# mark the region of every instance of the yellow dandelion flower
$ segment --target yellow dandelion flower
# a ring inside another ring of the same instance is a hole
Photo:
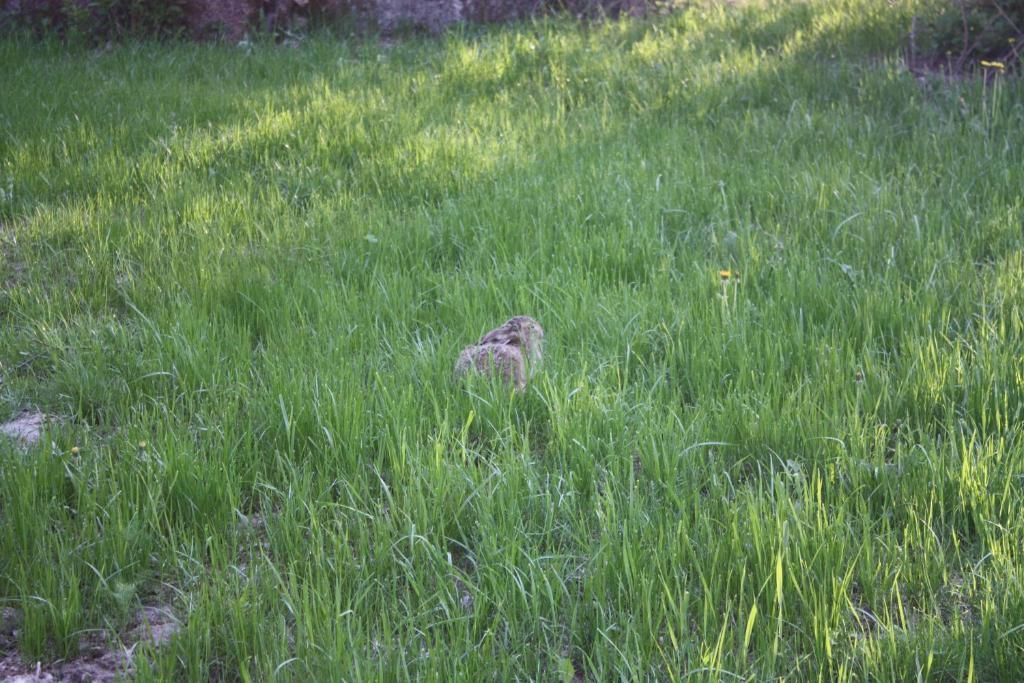
[[[1004,71],[1006,67],[1003,62],[995,61],[990,61],[982,60],[980,63],[982,67],[995,69],[999,71]]]
[[[71,451],[70,451],[72,455],[78,455],[80,451],[79,447],[75,446],[73,448],[72,446]]]
[[[730,270],[724,269],[726,270],[719,270],[718,272],[720,279],[724,281],[728,280],[734,276],[734,273]]]

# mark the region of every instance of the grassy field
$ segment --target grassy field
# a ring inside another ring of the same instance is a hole
[[[15,646],[26,664],[74,658],[95,633],[122,634],[140,606],[171,609],[182,625],[170,643],[135,654],[139,680],[955,680],[1004,681],[1024,679],[1024,101],[1020,81],[914,79],[898,59],[913,2],[825,1],[698,7],[667,18],[590,24],[542,22],[388,44],[315,36],[299,46],[131,45],[100,51],[0,40],[0,423],[27,407],[55,416],[42,442],[28,450],[0,439],[0,605],[18,624]],[[451,369],[460,348],[515,313],[535,316],[547,330],[544,369],[521,396],[488,381],[454,382]]]

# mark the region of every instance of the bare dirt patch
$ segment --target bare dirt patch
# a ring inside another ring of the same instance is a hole
[[[118,637],[102,632],[83,638],[78,656],[45,664],[40,662],[30,663],[23,661],[16,648],[20,618],[18,611],[6,607],[0,614],[0,680],[4,683],[41,683],[54,682],[77,683],[111,683],[131,676],[135,669],[135,659],[140,649],[148,645],[156,648],[166,645],[180,629],[180,622],[168,607],[145,606],[136,613],[128,629]]]
[[[25,409],[9,421],[0,425],[0,434],[13,439],[26,446],[31,446],[38,442],[47,421],[47,416],[43,413],[35,410]]]

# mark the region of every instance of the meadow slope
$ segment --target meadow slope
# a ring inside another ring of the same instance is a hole
[[[390,44],[315,35],[298,46],[137,44],[97,50],[0,38],[0,422],[26,407],[54,416],[41,443],[27,450],[0,438],[0,645],[27,664],[79,657],[97,633],[124,634],[141,606],[171,610],[181,626],[168,644],[135,653],[138,680],[901,680],[1024,679],[1024,321],[1024,95],[1019,80],[914,78],[898,56],[917,2],[823,0],[695,7],[668,17],[584,25],[556,19]],[[522,396],[487,381],[456,384],[451,369],[460,348],[513,314],[534,315],[546,328],[545,367]]]

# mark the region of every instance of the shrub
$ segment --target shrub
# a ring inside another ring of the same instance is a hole
[[[54,32],[65,37],[82,37],[98,42],[122,39],[126,37],[151,38],[175,37],[185,29],[186,0],[166,0],[159,2],[151,0],[11,0],[4,11],[8,18],[15,23],[28,27],[38,35]]]
[[[634,15],[675,4],[678,0],[8,0],[2,15],[6,22],[28,26],[38,35],[54,32],[63,37],[84,37],[95,42],[133,38],[166,38],[186,34],[194,38],[224,38],[236,41],[252,30],[277,31],[338,19],[343,16],[356,16],[368,24],[375,24],[386,33],[408,28],[438,32],[455,23],[499,22],[521,19],[540,14],[560,11],[583,17]]]
[[[934,6],[928,18],[923,21],[913,37],[915,41],[914,49],[916,58],[930,62],[934,65],[943,64],[956,72],[979,66],[982,61],[1004,65],[1008,69],[1019,68],[1024,42],[1024,0],[943,0]]]

